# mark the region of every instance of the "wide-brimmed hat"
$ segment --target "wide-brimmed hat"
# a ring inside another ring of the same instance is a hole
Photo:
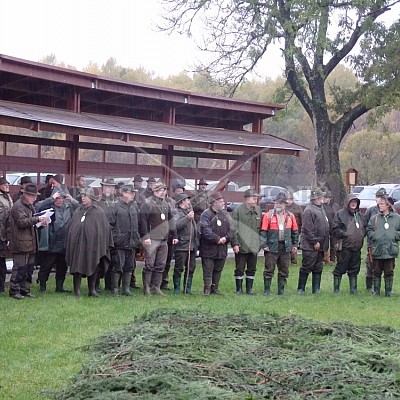
[[[286,198],[289,199],[294,199],[294,197],[292,192],[288,192],[286,195]]]
[[[273,201],[277,203],[285,203],[286,205],[287,201],[287,197],[285,193],[281,192],[279,192],[276,197],[275,197]]]
[[[88,197],[92,200],[97,202],[99,201],[99,197],[96,195],[93,189],[94,188],[86,188],[81,191],[81,195],[84,195]]]
[[[204,178],[200,178],[200,179],[197,185],[208,185],[208,184]]]
[[[253,189],[247,189],[246,191],[245,189],[244,196],[245,198],[250,197],[259,197],[260,195]]]
[[[146,182],[153,182],[153,183],[158,181],[153,177],[149,177]]]
[[[314,200],[323,197],[325,197],[325,192],[320,188],[318,187],[313,189],[312,188],[310,196],[310,200]]]
[[[216,193],[212,193],[209,197],[211,202],[217,201],[218,200],[224,198],[224,196],[219,192],[214,192]]]
[[[186,199],[190,199],[190,195],[189,197],[186,193],[179,193],[181,194],[177,194],[174,198],[174,199],[176,203],[177,204],[178,204],[182,201]]]
[[[31,177],[27,176],[22,176],[20,181],[21,185],[24,184],[26,184],[33,183]]]
[[[112,186],[116,187],[117,185],[117,184],[114,180],[113,178],[106,178],[103,182],[99,183],[103,186]]]
[[[6,184],[10,184],[9,183],[6,178],[7,177],[2,176],[1,178],[0,176],[0,185]]]
[[[28,183],[25,187],[25,188],[20,191],[23,193],[29,194],[37,196],[40,195],[40,194],[37,189],[37,187],[36,185],[32,183]]]
[[[61,174],[57,174],[52,177],[52,178],[58,182],[58,183],[63,184],[64,180],[64,176]]]
[[[130,191],[133,192],[137,192],[137,190],[133,185],[129,184],[125,185],[122,185],[120,189],[122,192],[126,192]]]
[[[157,191],[161,189],[167,189],[167,186],[162,182],[156,182],[152,189],[153,192]]]
[[[141,175],[137,174],[138,175],[135,175],[133,182],[143,182],[143,177],[142,179]]]

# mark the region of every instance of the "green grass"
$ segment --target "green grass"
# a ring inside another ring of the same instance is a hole
[[[100,298],[87,298],[86,282],[83,282],[83,293],[81,298],[76,298],[70,294],[54,294],[54,277],[51,275],[48,293],[42,295],[38,293],[37,284],[33,285],[33,292],[38,295],[37,299],[14,300],[5,295],[0,296],[0,305],[2,312],[0,335],[0,399],[11,399],[26,400],[43,399],[42,390],[61,388],[68,385],[69,381],[80,369],[86,358],[85,347],[94,342],[98,336],[131,322],[135,316],[160,308],[194,308],[223,314],[236,313],[246,313],[256,315],[271,313],[282,316],[287,315],[296,315],[309,319],[331,322],[336,321],[347,321],[359,325],[385,325],[400,329],[400,312],[397,293],[400,283],[395,280],[394,287],[395,296],[391,298],[374,297],[365,291],[364,269],[359,276],[359,296],[350,296],[347,276],[343,278],[340,296],[332,295],[332,267],[324,267],[321,289],[321,294],[311,295],[311,278],[307,284],[305,297],[296,295],[298,267],[291,267],[289,280],[284,297],[276,295],[276,277],[274,278],[271,297],[262,297],[263,287],[262,274],[264,258],[260,258],[255,283],[256,296],[235,296],[234,268],[232,260],[227,262],[221,284],[224,296],[202,296],[202,273],[199,260],[193,287],[195,295],[189,296],[169,294],[165,297],[144,297],[141,291],[135,289],[133,298],[121,297],[115,298],[108,294],[102,294]],[[70,276],[66,283],[66,287],[73,286]]]

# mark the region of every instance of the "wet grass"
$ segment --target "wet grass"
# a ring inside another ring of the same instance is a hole
[[[394,289],[394,298],[372,297],[365,289],[364,270],[359,274],[359,296],[349,295],[348,280],[344,276],[340,295],[336,296],[332,294],[332,266],[325,266],[322,280],[321,293],[317,295],[311,295],[311,282],[308,282],[305,296],[296,295],[298,266],[291,267],[289,280],[284,297],[276,295],[276,277],[273,282],[271,297],[264,297],[262,277],[263,259],[260,258],[255,283],[255,296],[242,295],[238,296],[234,293],[235,285],[233,274],[234,267],[232,261],[228,261],[224,270],[221,288],[226,295],[206,297],[202,295],[202,276],[200,263],[195,275],[193,296],[173,295],[170,291],[166,297],[143,297],[141,290],[134,290],[135,296],[115,298],[104,292],[100,298],[89,298],[84,284],[83,296],[79,299],[70,294],[55,294],[52,276],[48,293],[41,295],[38,291],[37,285],[33,285],[33,292],[39,296],[35,299],[14,300],[5,295],[0,296],[0,305],[2,312],[0,335],[0,399],[32,400],[44,398],[42,390],[60,388],[68,384],[69,380],[80,370],[82,363],[87,359],[83,349],[100,335],[125,325],[133,320],[134,316],[162,308],[195,308],[222,314],[245,313],[256,315],[271,313],[282,316],[287,315],[297,315],[304,318],[329,322],[338,321],[345,321],[360,325],[385,325],[400,329],[400,310],[397,306],[400,283],[395,280]],[[72,287],[72,282],[70,276],[65,286]]]

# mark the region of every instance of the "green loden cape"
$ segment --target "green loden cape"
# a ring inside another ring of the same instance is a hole
[[[96,204],[94,204],[86,210],[82,205],[74,213],[68,230],[66,248],[66,262],[70,269],[70,274],[79,273],[86,276],[92,276],[96,271],[97,267],[101,260],[105,267],[108,267],[110,260],[110,249],[113,245],[113,241],[109,222],[103,209]],[[85,213],[85,218],[82,223],[81,220]]]

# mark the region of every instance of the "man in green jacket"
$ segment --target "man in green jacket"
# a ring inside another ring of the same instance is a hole
[[[246,293],[251,295],[256,271],[257,255],[260,249],[260,239],[259,232],[261,223],[262,213],[260,208],[257,204],[259,196],[254,189],[249,189],[244,192],[244,202],[232,212],[232,217],[235,223],[236,231],[232,241],[232,245],[235,256],[235,269],[234,274],[236,282],[236,294],[242,294],[242,285],[245,271],[246,273]]]
[[[398,242],[400,239],[400,215],[395,212],[393,206],[393,199],[386,196],[378,200],[379,213],[371,217],[368,223],[367,230],[367,235],[372,244],[371,248],[372,264],[373,272],[374,276],[373,281],[373,296],[380,296],[381,279],[382,271],[384,275],[385,291],[385,297],[392,297],[393,278],[394,274],[395,259],[398,255]]]

